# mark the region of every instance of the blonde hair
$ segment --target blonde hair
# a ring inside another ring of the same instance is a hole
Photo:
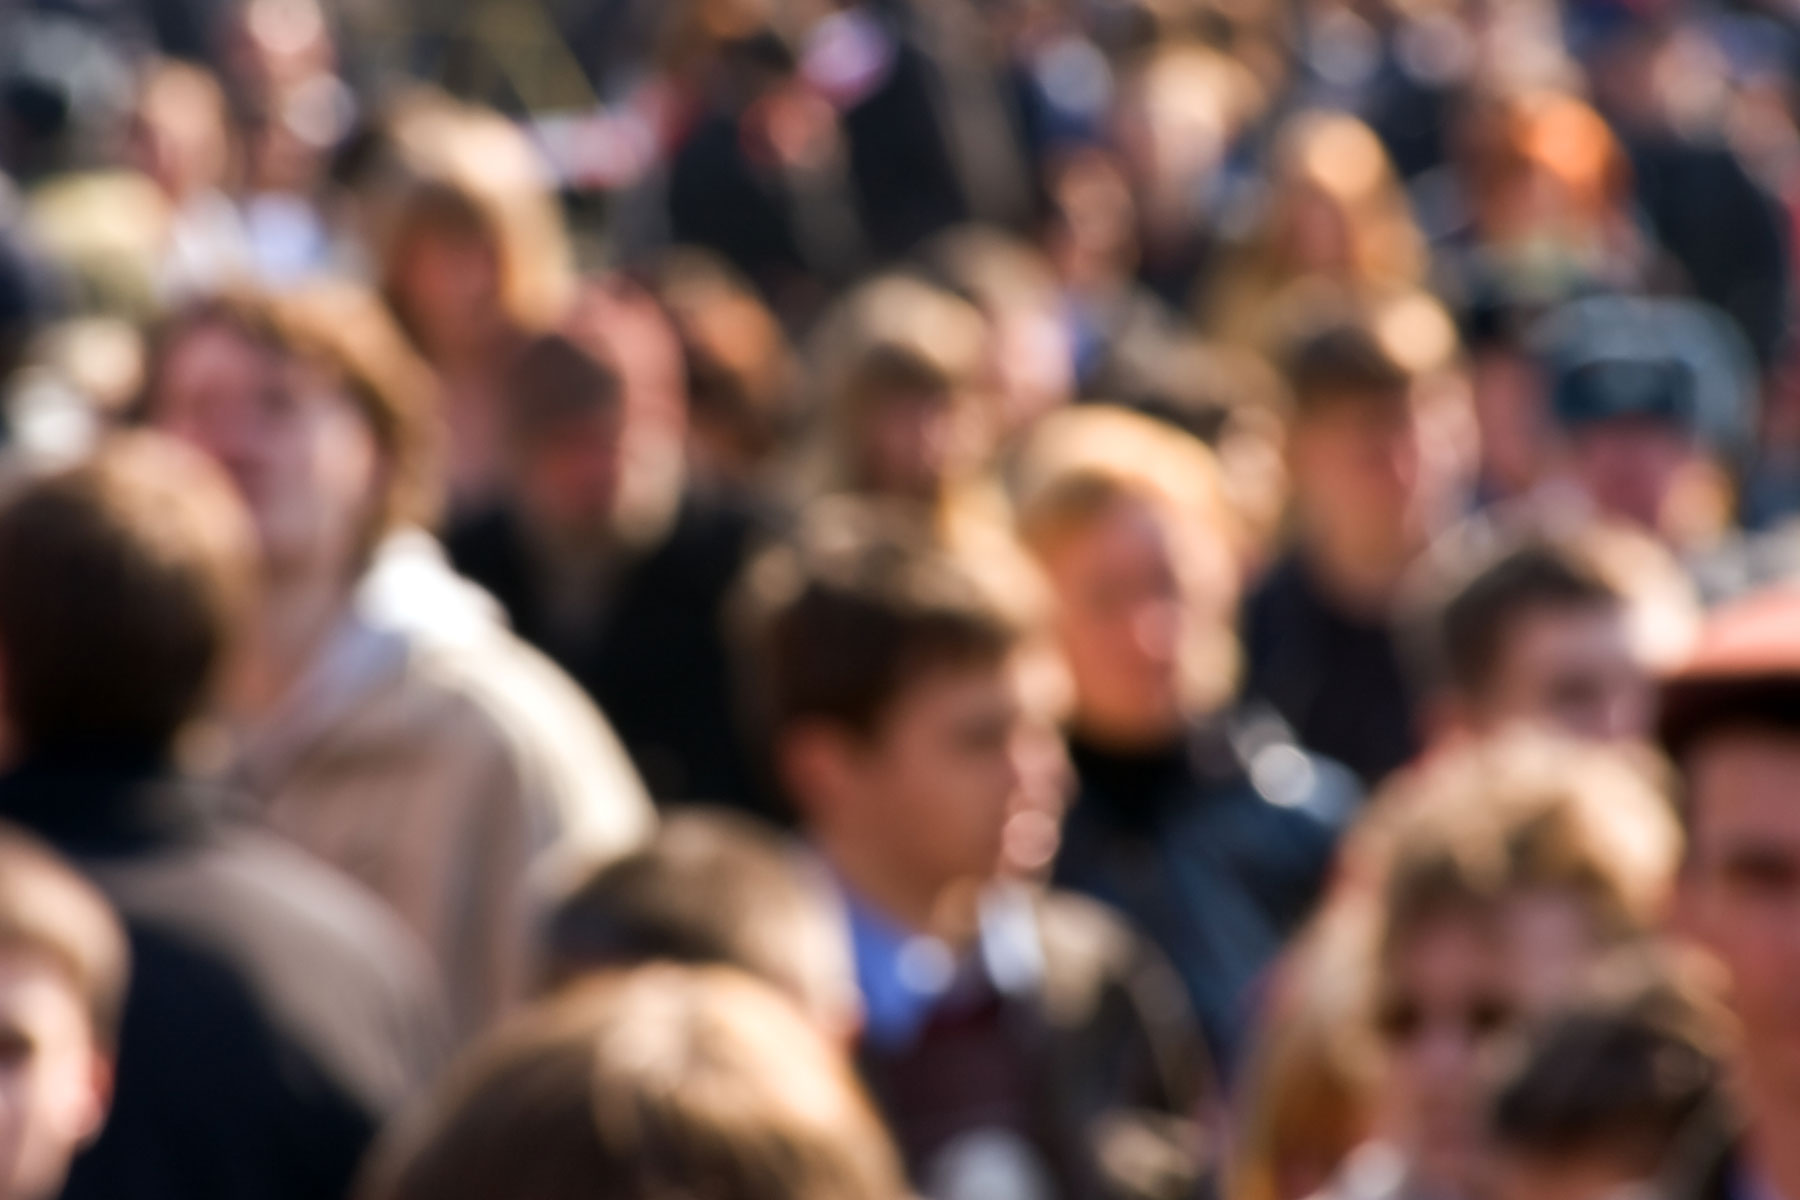
[[[1111,406],[1083,406],[1050,415],[1037,426],[1024,445],[1012,472],[1019,538],[1040,559],[1046,558],[1060,540],[1085,529],[1122,502],[1144,502],[1170,522],[1180,567],[1192,574],[1226,579],[1212,611],[1198,612],[1189,633],[1188,660],[1190,700],[1208,709],[1226,701],[1238,673],[1239,651],[1234,624],[1244,550],[1241,524],[1231,506],[1216,458],[1203,442],[1151,418]]]

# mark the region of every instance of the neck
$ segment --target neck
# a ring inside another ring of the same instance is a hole
[[[261,713],[280,700],[301,677],[350,607],[352,587],[337,575],[320,572],[301,572],[285,576],[277,575],[268,579],[242,702],[251,713]]]
[[[854,844],[848,839],[819,835],[815,840],[832,868],[859,899],[912,932],[933,936],[959,951],[973,944],[978,932],[980,894],[985,881],[966,878],[928,882],[896,868],[881,852]]]
[[[1315,535],[1304,537],[1306,560],[1315,578],[1330,594],[1355,611],[1366,613],[1380,613],[1385,611],[1418,550],[1422,548],[1421,540],[1407,536],[1358,538]]]

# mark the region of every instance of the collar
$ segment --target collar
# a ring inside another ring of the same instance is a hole
[[[0,778],[0,817],[25,827],[69,854],[85,856],[126,853],[180,838],[195,831],[204,821],[205,807],[195,788],[178,777],[162,751],[97,746],[64,748],[30,756]]]

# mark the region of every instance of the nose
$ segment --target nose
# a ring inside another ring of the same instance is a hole
[[[1180,604],[1171,598],[1143,603],[1134,615],[1131,624],[1132,641],[1136,649],[1147,658],[1160,664],[1174,661],[1178,657],[1182,633],[1182,613]]]

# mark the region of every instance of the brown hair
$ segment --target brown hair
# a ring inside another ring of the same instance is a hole
[[[942,547],[922,524],[900,508],[839,498],[815,504],[793,538],[751,566],[740,609],[765,693],[755,698],[767,728],[778,733],[803,720],[820,719],[872,734],[896,698],[925,672],[951,664],[999,662],[1026,638],[1031,621],[1026,598],[1007,594],[1012,580],[979,568],[972,558]]]
[[[782,836],[754,819],[725,810],[694,809],[669,815],[648,846],[604,865],[571,887],[556,903],[546,934],[547,979],[556,987],[597,970],[661,960],[737,967],[776,987],[828,1024],[849,1022],[854,998],[846,991],[848,963],[834,941],[830,918],[817,895],[808,887]]]
[[[454,1067],[427,1106],[379,1154],[360,1194],[366,1200],[627,1200],[899,1200],[906,1193],[896,1154],[845,1059],[776,992],[748,977],[725,969],[662,965],[602,978],[521,1015]]]
[[[24,583],[0,589],[0,659],[4,659],[6,712],[28,751],[105,746],[165,753],[182,727],[201,710],[247,620],[254,577],[253,539],[234,492],[209,461],[177,444],[151,434],[118,435],[83,463],[27,482],[0,507],[0,578]]]
[[[382,534],[408,524],[434,524],[441,504],[440,433],[435,417],[436,383],[430,371],[413,352],[379,300],[363,288],[343,283],[316,283],[278,297],[247,291],[224,293],[200,300],[168,316],[151,334],[137,418],[154,424],[169,361],[190,334],[209,328],[226,329],[252,343],[319,364],[336,377],[365,420],[386,463],[385,484],[365,546],[370,549]]]
[[[0,824],[0,956],[20,952],[40,954],[54,963],[81,996],[97,1044],[109,1051],[115,1048],[127,985],[129,951],[123,925],[99,891],[46,847],[12,826]]]

